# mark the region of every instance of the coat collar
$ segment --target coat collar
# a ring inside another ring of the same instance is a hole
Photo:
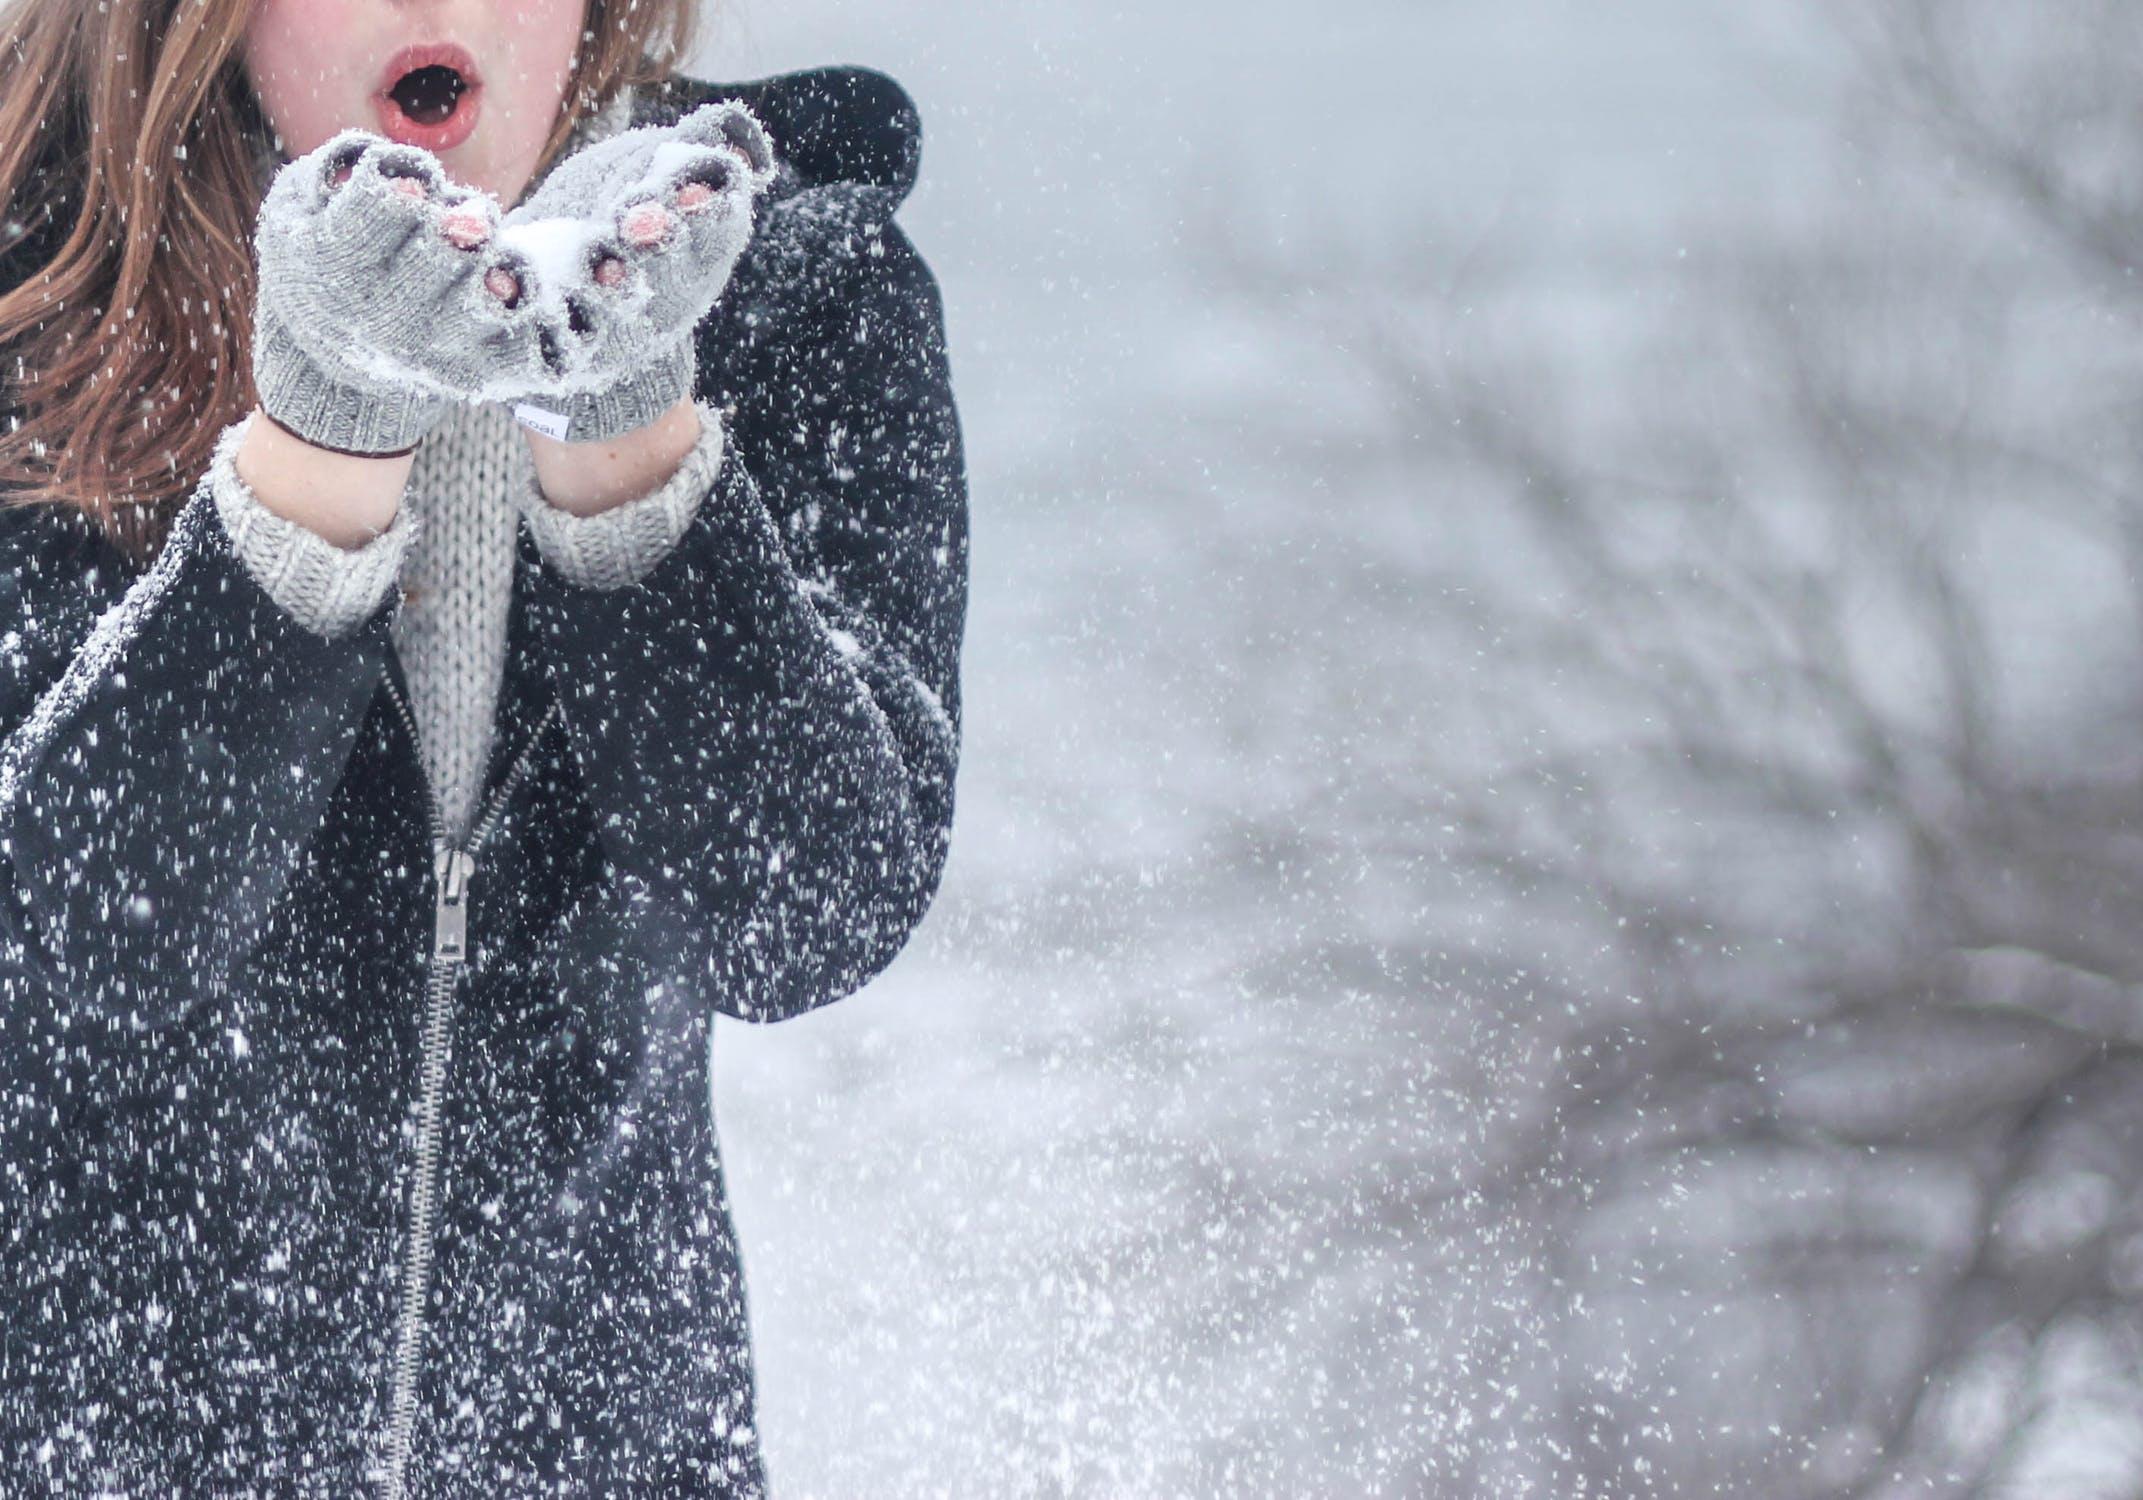
[[[631,107],[633,124],[670,123],[702,103],[733,98],[752,110],[769,134],[782,172],[800,190],[848,182],[885,189],[894,207],[907,197],[917,178],[921,144],[919,115],[911,98],[899,83],[882,72],[858,66],[831,66],[781,74],[744,82],[713,82],[680,75],[640,89]]]

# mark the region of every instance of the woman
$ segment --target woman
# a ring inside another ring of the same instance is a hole
[[[673,74],[691,27],[685,1],[477,0],[425,9],[359,0],[19,0],[0,25],[0,176],[10,208],[0,301],[12,410],[0,447],[0,959],[0,1493],[170,1495],[759,1495],[763,1490],[744,1293],[709,1110],[711,1017],[777,1021],[852,994],[897,954],[936,893],[950,832],[968,562],[964,463],[935,281],[892,215],[915,179],[919,126],[903,91],[867,69],[824,69],[723,86]]]

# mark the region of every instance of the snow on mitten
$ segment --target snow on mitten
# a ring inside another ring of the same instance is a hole
[[[498,205],[488,194],[453,183],[433,154],[353,128],[278,169],[256,221],[255,249],[259,272],[254,328],[253,373],[260,407],[275,421],[316,445],[367,456],[405,451],[417,444],[475,379],[502,356],[484,341],[507,339],[482,277],[489,264],[481,254],[498,226]]]
[[[474,389],[473,399],[507,401],[524,424],[555,439],[576,442],[598,440],[648,424],[691,392],[696,377],[693,331],[719,298],[752,233],[755,200],[774,178],[774,157],[761,124],[740,102],[707,103],[672,125],[636,128],[585,147],[558,164],[533,194],[504,217],[488,255],[487,285],[499,297],[510,335],[505,358]]]

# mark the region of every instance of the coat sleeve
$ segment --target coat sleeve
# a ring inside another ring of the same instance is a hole
[[[891,215],[891,198],[847,187],[793,206],[757,259],[748,258],[699,335],[702,418],[726,412],[720,434],[687,460],[712,470],[711,483],[674,546],[638,580],[613,588],[582,587],[553,566],[539,569],[528,592],[531,631],[549,665],[607,856],[635,898],[653,903],[662,933],[712,979],[717,1009],[748,1021],[779,1021],[850,995],[890,963],[934,899],[948,854],[960,733],[959,662],[967,593],[967,493],[960,427],[952,399],[941,300],[933,275]]]
[[[79,513],[43,505],[0,509],[0,964],[64,997],[69,1011],[149,1029],[174,1023],[226,982],[257,943],[324,816],[384,667],[393,594],[384,597],[353,630],[330,639],[306,627],[264,589],[231,543],[206,476],[181,509],[153,567],[136,569]]]

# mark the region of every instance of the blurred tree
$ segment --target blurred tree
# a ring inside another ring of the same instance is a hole
[[[1533,1480],[1557,1495],[2143,1496],[2143,661],[2143,8],[2116,0],[1891,0],[1836,16],[1860,67],[1842,125],[1852,162],[1829,210],[1719,238],[1693,259],[1678,314],[1604,382],[1537,340],[1530,361],[1479,328],[1495,245],[1410,280],[1260,263],[1239,234],[1205,236],[1218,276],[1347,356],[1385,418],[1366,451],[1435,479],[1437,513],[1496,557],[1467,597],[1498,646],[1476,698],[1509,754],[1486,779],[1424,765],[1452,864],[1496,882],[1525,915],[1496,939],[1560,976],[1537,1024],[1559,1050],[1544,1109],[1515,1112],[1506,1212],[1541,1216],[1541,1347],[1519,1381]]]

